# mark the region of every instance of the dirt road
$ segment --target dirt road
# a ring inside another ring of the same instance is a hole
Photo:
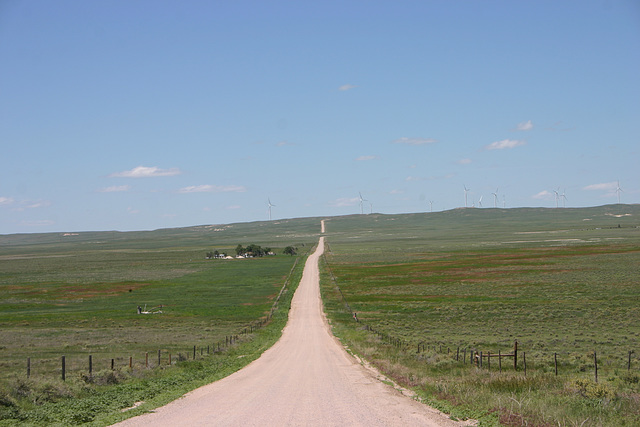
[[[280,340],[258,359],[243,369],[221,380],[198,389],[152,413],[133,418],[119,424],[119,426],[175,426],[179,425],[258,426],[460,426],[442,414],[401,394],[391,386],[384,384],[348,354],[331,333],[323,313],[319,290],[318,260],[324,249],[324,237],[321,237],[317,251],[308,258],[300,285],[293,299],[288,323]]]

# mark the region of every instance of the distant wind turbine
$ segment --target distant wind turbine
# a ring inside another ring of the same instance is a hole
[[[465,204],[465,208],[468,207],[467,196],[467,195],[470,190],[466,188],[466,184],[464,187]]]
[[[559,206],[559,192],[555,190],[552,191],[555,193],[556,208],[560,207]]]
[[[566,206],[566,203],[567,199],[565,194],[566,190],[567,189],[564,189],[562,195],[561,193],[560,198],[562,198],[563,204],[563,208],[567,207]]]
[[[359,191],[359,199],[361,214],[363,214],[363,202],[367,201],[369,201],[363,198],[361,193]]]
[[[269,221],[273,220],[272,219],[272,207],[274,207],[276,206],[271,203],[270,199],[268,199],[268,205]]]
[[[498,206],[498,194],[497,196],[498,190],[500,188],[497,188],[495,192],[491,194],[494,196],[494,207],[497,208]]]
[[[620,186],[619,179],[617,182],[617,187],[615,191],[616,191],[617,195],[618,204],[620,204],[620,193],[623,192],[622,188]]]
[[[433,201],[431,200],[429,201],[430,207],[430,212],[433,212]]]
[[[479,207],[482,208],[482,202],[483,196],[481,196],[479,200]]]

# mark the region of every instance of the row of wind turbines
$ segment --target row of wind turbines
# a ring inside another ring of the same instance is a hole
[[[498,193],[499,187],[497,187],[495,192],[490,193],[494,196],[494,207],[497,208],[498,206]],[[468,206],[468,192],[471,190],[465,186],[465,184],[464,188],[465,208],[469,207]],[[482,204],[483,196],[481,196],[478,202],[480,208],[483,208]],[[503,194],[503,207],[506,207],[506,198]],[[476,207],[474,202],[472,207]],[[434,202],[430,202],[431,204]]]
[[[562,201],[562,207],[565,208],[567,200],[566,193],[564,189],[561,195],[559,186],[558,189],[553,191],[554,195],[555,193],[556,208],[559,208],[560,201]],[[368,200],[363,198],[362,193],[359,191],[359,198],[360,214],[364,214],[364,203],[369,201],[370,213],[373,213],[373,204]],[[498,208],[499,199],[498,195],[499,187],[493,192],[492,192],[494,204],[494,208]],[[268,211],[269,221],[272,221],[272,207],[276,207],[268,197]],[[617,195],[618,205],[620,202],[620,193],[623,192],[618,179],[615,191]],[[464,185],[464,192],[465,208],[469,207],[468,204],[468,194],[471,190]],[[479,208],[483,208],[482,204],[483,196],[481,195],[478,201]],[[506,208],[506,196],[503,194],[503,208]],[[433,200],[429,200],[430,207],[430,211],[433,212]],[[475,207],[475,202],[473,202],[471,207]]]

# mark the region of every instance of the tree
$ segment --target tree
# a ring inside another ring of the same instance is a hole
[[[238,244],[235,250],[235,251],[238,256],[243,254],[247,251],[246,250],[241,244]]]
[[[284,250],[283,252],[284,254],[288,254],[291,256],[296,255],[296,248],[295,248],[291,246],[287,246]]]

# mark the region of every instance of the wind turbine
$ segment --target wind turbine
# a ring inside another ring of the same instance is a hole
[[[566,206],[566,203],[567,199],[565,194],[566,190],[567,189],[564,189],[562,194],[559,196],[562,198],[563,204],[563,208],[567,207]]]
[[[363,202],[367,201],[369,201],[363,198],[361,193],[359,191],[359,202],[360,206],[361,214],[363,214]]]
[[[500,188],[497,188],[495,192],[491,194],[494,196],[494,207],[497,208],[498,206],[498,194],[497,196],[498,190]]]
[[[555,193],[556,207],[557,209],[559,206],[559,192],[555,190],[552,191]]]
[[[433,212],[433,201],[431,200],[429,201],[430,207],[430,212]]]
[[[271,203],[270,199],[268,199],[268,205],[269,221],[273,220],[272,219],[272,212],[271,208],[276,206]]]
[[[467,198],[467,194],[470,190],[466,188],[466,184],[464,187],[465,204],[465,208],[468,207]]]
[[[616,191],[617,195],[618,204],[620,204],[620,192],[623,192],[622,188],[620,186],[619,179],[617,182],[617,187],[615,191]]]
[[[479,208],[482,208],[482,202],[483,196],[481,196],[479,200]]]

